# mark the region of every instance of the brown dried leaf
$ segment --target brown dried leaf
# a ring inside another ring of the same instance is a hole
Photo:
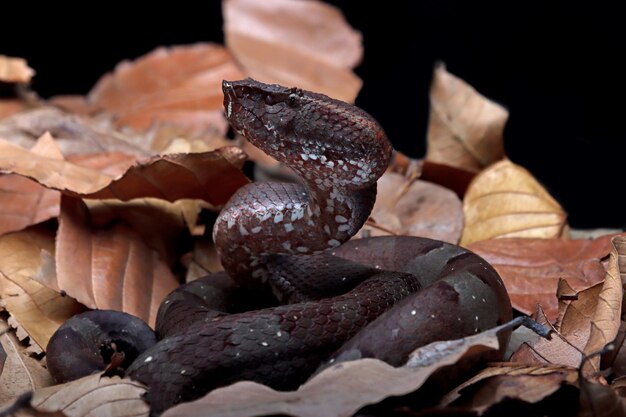
[[[52,335],[63,322],[83,309],[76,301],[68,297],[62,297],[58,292],[48,288],[34,279],[35,276],[50,275],[54,273],[46,262],[54,255],[54,232],[42,227],[32,227],[26,230],[5,235],[0,238],[0,302],[20,327],[24,329],[33,342],[44,349]]]
[[[564,232],[566,215],[561,207],[527,170],[506,159],[489,167],[476,176],[466,192],[463,205],[465,216],[465,224],[461,244],[466,245],[485,239],[508,237],[551,238],[561,236]]]
[[[587,356],[600,350],[605,346],[616,338],[620,325],[620,318],[622,309],[623,291],[623,284],[626,280],[626,236],[616,236],[611,239],[612,249],[610,255],[608,267],[602,288],[597,300],[597,306],[591,318],[592,327],[590,336],[583,350]],[[589,360],[595,369],[599,369],[600,356],[596,356]]]
[[[57,385],[41,389],[35,391],[31,400],[31,406],[39,412],[54,412],[59,411],[68,417],[107,416],[112,417],[137,417],[149,415],[149,406],[142,398],[146,392],[146,388],[139,383],[128,379],[117,377],[106,377],[99,374],[94,374],[65,384]]]
[[[466,191],[476,174],[473,172],[459,168],[426,160],[424,160],[422,166],[420,179],[438,184],[453,191],[461,198],[465,195]]]
[[[234,164],[239,164],[243,157],[242,151],[236,147],[222,148],[215,151],[197,154],[184,154],[156,156],[142,164],[135,165],[125,172],[123,176],[115,179],[98,171],[60,160],[44,157],[0,139],[0,172],[19,174],[35,180],[46,187],[58,190],[73,196],[102,199],[114,198],[126,201],[134,198],[153,197],[173,201],[183,198],[191,198],[202,199],[214,205],[224,204],[238,188],[248,182],[244,175]]]
[[[23,83],[29,83],[35,72],[32,68],[30,68],[25,60],[21,58],[9,57],[4,55],[0,55],[0,82]]]
[[[24,110],[28,107],[25,102],[21,100],[17,99],[13,99],[9,98],[9,99],[0,98],[0,119],[2,119]]]
[[[370,216],[374,223],[368,222],[357,235],[358,237],[387,235],[392,234],[419,236],[437,239],[452,243],[456,243],[460,237],[463,223],[462,203],[453,191],[425,181],[407,179],[401,175],[394,173],[385,173],[378,181],[378,194],[374,208]]]
[[[581,347],[575,345],[571,342],[563,335],[559,333],[558,329],[551,324],[539,306],[534,317],[539,323],[552,329],[554,333],[551,340],[547,340],[537,336],[533,339],[522,344],[516,352],[511,357],[511,361],[531,365],[538,365],[549,364],[569,366],[576,368],[580,365],[582,357],[581,351]],[[586,290],[591,295],[596,288]],[[576,337],[577,341],[580,345],[581,339]],[[583,334],[583,345],[586,339]],[[585,335],[588,336],[588,330]],[[589,297],[584,298],[589,299]]]
[[[543,363],[558,364],[575,367],[579,367],[584,356],[593,353],[615,338],[619,324],[619,315],[621,308],[622,289],[621,285],[615,286],[615,280],[608,275],[619,276],[613,272],[607,275],[607,279],[601,283],[577,293],[562,279],[559,284],[558,294],[567,294],[567,297],[561,297],[559,304],[559,316],[553,327],[555,334],[550,341],[540,338],[525,344],[512,356],[511,360],[527,363]],[[591,379],[599,369],[599,362],[600,358],[596,355],[587,360],[583,369],[583,374]],[[542,311],[539,311],[539,322],[549,325]],[[615,259],[616,252],[612,252],[612,258]]]
[[[0,122],[0,138],[24,148],[30,148],[43,135],[48,132],[54,137],[64,156],[112,152],[119,152],[139,158],[144,158],[150,155],[149,149],[138,144],[139,140],[135,137],[115,131],[109,121],[100,122],[68,113],[53,107],[41,107],[14,115],[5,119]]]
[[[430,375],[442,367],[455,364],[464,357],[483,351],[499,348],[498,333],[505,325],[467,338],[442,342],[435,342],[418,349],[413,353],[405,366],[396,368],[376,359],[364,359],[341,363],[326,369],[308,381],[296,391],[286,392],[279,392],[260,384],[248,381],[239,382],[213,391],[196,401],[179,405],[165,412],[162,417],[209,415],[213,417],[247,417],[283,414],[298,417],[350,417],[363,406],[376,403],[388,397],[407,394],[420,388]]]
[[[66,160],[76,165],[98,171],[108,177],[115,178],[122,176],[127,171],[128,171],[137,160],[134,156],[118,152],[108,152],[104,153],[71,155],[66,158]]]
[[[142,198],[125,202],[107,199],[101,200],[86,200],[85,203],[89,210],[91,223],[94,227],[101,228],[118,221],[122,221],[133,228],[150,248],[157,251],[159,257],[169,265],[175,265],[186,248],[189,235],[186,230],[192,231],[196,226],[197,215],[186,217],[187,206],[196,200],[179,200],[173,203],[163,200],[152,198]]]
[[[427,135],[428,143],[426,159],[432,161],[476,172],[504,157],[503,138],[503,131],[509,112],[501,106],[489,100],[480,94],[467,83],[448,72],[442,63],[435,67],[430,93],[431,105],[429,127]]]
[[[58,191],[50,190],[31,180],[18,175],[0,175],[0,212],[0,235],[9,232],[20,230],[30,225],[39,223],[57,216],[59,211],[60,195]],[[48,158],[62,160],[63,157],[59,148],[49,135],[39,139],[31,150],[32,153]]]
[[[563,383],[575,385],[578,380],[578,374],[575,368],[560,366],[543,365],[531,366],[515,363],[503,363],[484,369],[478,374],[456,388],[441,400],[440,405],[447,406],[451,404],[474,411],[480,415],[492,406],[506,399],[517,399],[529,403],[536,403],[548,397],[561,388]]]
[[[225,43],[242,65],[248,75],[260,81],[298,87],[322,93],[347,102],[353,102],[361,87],[362,82],[350,69],[360,62],[362,56],[361,35],[349,26],[338,9],[322,2],[316,1],[299,2],[280,0],[258,2],[253,0],[224,0],[223,5]]]
[[[53,382],[49,373],[42,362],[28,355],[13,332],[10,331],[0,335],[0,344],[8,356],[4,365],[4,369],[0,377],[0,404],[10,401],[22,393],[51,385]],[[0,324],[0,332],[5,330],[8,326],[3,320]]]
[[[514,238],[493,239],[473,243],[467,247],[486,259],[496,270],[502,278],[511,299],[512,305],[517,309],[529,315],[535,311],[536,305],[541,304],[551,322],[557,317],[558,303],[555,293],[559,279],[563,278],[578,292],[603,281],[606,272],[601,261],[611,250],[610,235],[593,240],[534,239]]]
[[[243,77],[227,50],[219,45],[198,43],[193,45],[159,48],[131,62],[127,61],[119,63],[113,72],[102,77],[89,93],[89,101],[105,110],[113,113],[117,116],[116,127],[128,126],[136,130],[143,131],[155,125],[174,124],[187,128],[191,132],[213,130],[225,133],[227,126],[222,107],[223,97],[221,86],[222,80],[237,80]]]
[[[121,222],[98,229],[92,225],[90,214],[82,201],[64,196],[61,206],[56,256],[58,287],[77,300],[90,308],[111,309],[127,312],[141,318],[153,327],[159,304],[167,294],[177,287],[178,283],[167,266],[159,257],[157,253],[146,245],[137,232]]]

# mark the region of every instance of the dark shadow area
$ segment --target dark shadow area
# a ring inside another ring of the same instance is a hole
[[[528,169],[543,182],[569,213],[571,225],[575,227],[623,227],[626,221],[617,201],[626,143],[622,120],[625,107],[621,102],[626,92],[624,54],[625,27],[617,7],[610,3],[464,1],[372,2],[332,0],[344,12],[349,22],[364,34],[365,57],[357,72],[365,82],[357,103],[380,120],[396,148],[414,157],[423,156],[428,115],[428,91],[433,64],[437,59],[446,62],[448,70],[467,81],[483,94],[505,105],[511,113],[505,132],[505,146],[509,158]],[[0,53],[25,57],[38,72],[33,87],[43,96],[65,93],[85,93],[103,73],[110,70],[119,60],[136,58],[158,46],[205,41],[222,42],[222,21],[219,1],[201,3],[183,2],[143,9],[124,9],[121,2],[103,3],[97,11],[92,4],[74,8],[57,3],[25,4],[3,8],[3,23],[0,27]]]

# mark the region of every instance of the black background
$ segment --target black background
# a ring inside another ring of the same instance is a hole
[[[415,158],[423,155],[428,111],[428,89],[434,61],[444,60],[449,71],[463,78],[485,95],[505,105],[511,112],[505,131],[505,148],[510,158],[528,169],[543,182],[569,213],[573,227],[624,227],[626,220],[621,204],[622,180],[626,146],[624,113],[626,32],[622,12],[608,2],[536,2],[432,0],[400,2],[330,1],[343,10],[349,23],[364,34],[365,58],[356,71],[365,83],[356,103],[378,118],[396,147]],[[170,2],[135,10],[133,2],[84,2],[79,6],[50,2],[4,5],[0,11],[0,53],[26,58],[37,73],[33,86],[42,96],[87,92],[97,79],[121,60],[135,58],[159,46],[207,41],[223,41],[220,1],[202,2]]]

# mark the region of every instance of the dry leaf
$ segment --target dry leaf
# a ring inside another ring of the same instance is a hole
[[[15,417],[68,417],[61,412],[44,412],[36,410],[29,404],[32,397],[32,392],[28,392],[19,396],[13,403],[8,405],[0,410],[0,415],[4,417],[6,416]]]
[[[54,257],[54,232],[44,227],[32,227],[25,230],[0,237],[0,303],[11,315],[12,320],[43,350],[46,346],[51,336],[64,321],[83,310],[82,306],[69,297],[63,297],[56,291],[50,289],[38,282],[35,277],[48,276],[54,276],[54,269],[50,267],[49,261]]]
[[[143,198],[124,202],[117,200],[85,200],[90,213],[91,224],[98,228],[104,228],[117,221],[122,221],[133,228],[150,248],[157,251],[161,259],[169,265],[174,265],[180,257],[190,246],[188,242],[189,234],[196,226],[197,215],[186,217],[187,206],[196,202],[195,200],[179,200],[173,203],[163,200],[152,198]]]
[[[4,55],[0,55],[0,82],[23,83],[29,83],[35,72],[32,68],[30,68],[25,60],[21,58],[9,57]]]
[[[566,215],[560,206],[527,170],[506,159],[489,167],[475,177],[465,195],[464,202],[465,224],[461,244],[467,245],[477,241],[494,238],[507,237],[549,238],[561,236],[564,230]]]
[[[27,107],[26,103],[22,100],[9,98],[8,99],[4,98],[0,98],[0,119],[2,119],[25,110]]]
[[[602,288],[597,300],[597,306],[591,319],[592,324],[590,337],[583,350],[587,356],[600,350],[616,339],[620,325],[620,319],[622,310],[623,290],[623,284],[626,278],[626,236],[617,236],[611,239],[612,247],[610,255],[608,267]],[[598,370],[600,366],[600,357],[596,356],[589,361]]]
[[[39,347],[45,349],[49,339],[61,324],[66,320],[83,309],[76,301],[68,297],[62,297],[58,292],[48,288],[34,279],[35,276],[50,275],[54,273],[46,262],[54,255],[54,232],[42,227],[32,227],[26,230],[5,235],[0,238],[0,302],[18,324]]]
[[[223,97],[221,86],[222,80],[236,80],[244,77],[227,51],[222,47],[215,44],[200,44],[160,48],[131,62],[125,61],[117,65],[113,72],[102,77],[90,92],[88,97],[90,102],[116,115],[116,123],[117,127],[128,126],[136,130],[143,131],[157,124],[175,124],[186,128],[191,132],[216,130],[225,134],[227,126],[222,107]]]
[[[142,164],[134,165],[119,178],[115,179],[96,170],[85,168],[69,162],[41,156],[0,139],[0,172],[19,174],[32,179],[49,188],[58,190],[73,196],[102,199],[114,198],[126,201],[134,198],[153,197],[173,201],[183,198],[191,198],[202,199],[214,205],[223,205],[237,189],[249,181],[237,167],[244,156],[239,148],[229,147],[206,153],[156,156]]]
[[[453,405],[474,411],[480,415],[494,405],[506,399],[517,399],[529,403],[536,403],[548,397],[560,389],[563,383],[574,385],[578,380],[578,374],[575,368],[560,366],[539,365],[535,366],[513,363],[503,363],[485,369],[478,374],[455,389],[441,400],[440,405],[446,406]]]
[[[361,35],[347,24],[340,11],[334,7],[319,1],[300,1],[276,0],[259,2],[252,0],[225,0],[222,4],[223,9],[225,42],[229,49],[242,65],[248,75],[260,81],[298,87],[308,90],[319,92],[344,101],[353,102],[361,87],[362,82],[350,69],[359,63],[362,56]]]
[[[99,153],[118,152],[134,156],[138,158],[145,158],[151,154],[148,148],[144,148],[137,137],[121,133],[114,130],[109,121],[99,122],[72,114],[67,113],[57,108],[51,107],[42,107],[17,114],[0,121],[0,138],[24,148],[30,148],[43,135],[48,132],[55,138],[64,156]]]
[[[117,377],[106,377],[99,374],[94,374],[68,383],[52,386],[34,391],[30,405],[39,412],[61,412],[68,417],[97,417],[101,416],[116,417],[137,417],[149,415],[149,406],[142,398],[146,392],[146,388],[137,382]]]
[[[539,323],[551,329],[554,333],[551,340],[547,340],[539,337],[530,340],[523,343],[511,357],[511,361],[531,365],[540,365],[547,364],[562,365],[577,368],[580,364],[582,357],[582,346],[576,346],[573,342],[584,345],[589,334],[588,330],[588,326],[584,326],[583,320],[579,321],[585,331],[582,335],[574,334],[569,337],[575,336],[573,341],[571,342],[563,335],[559,331],[555,326],[550,323],[539,305],[534,319]],[[582,305],[588,304],[586,301],[592,298],[594,294],[597,296],[599,285],[585,291],[588,296],[584,297]]]
[[[77,300],[90,308],[109,309],[123,311],[141,318],[154,327],[158,306],[165,296],[178,286],[178,282],[156,252],[148,247],[137,233],[124,223],[117,223],[101,228],[94,227],[91,223],[90,214],[84,204],[79,200],[63,196],[59,221],[56,256],[58,287]]]
[[[59,211],[60,195],[58,191],[50,190],[27,178],[17,175],[0,175],[0,214],[0,235],[9,232],[20,230],[30,225],[39,223],[57,216]],[[47,135],[39,139],[30,151],[34,154],[47,158],[62,160],[63,156],[51,137]]]
[[[428,143],[426,159],[431,161],[449,165],[471,171],[477,172],[490,164],[499,160],[504,156],[503,141],[503,131],[509,112],[501,106],[487,99],[462,80],[449,73],[443,64],[435,66],[430,93],[431,106],[429,126],[427,135]]]
[[[469,185],[475,176],[476,174],[473,172],[443,164],[436,163],[425,159],[422,164],[420,179],[438,184],[455,192],[459,197],[463,198]]]
[[[558,364],[576,367],[580,366],[582,358],[593,353],[615,338],[620,322],[622,291],[621,285],[615,285],[619,280],[619,273],[616,268],[620,254],[624,245],[624,237],[614,237],[614,249],[611,254],[611,269],[604,282],[576,293],[564,280],[560,280],[558,292],[561,296],[559,303],[559,316],[553,327],[556,333],[551,340],[541,339],[522,345],[518,351],[512,356],[512,360],[527,363],[543,363]],[[583,367],[583,374],[591,379],[599,369],[599,356],[594,356],[584,363],[591,365]],[[549,325],[546,318],[541,316],[541,310],[539,321]]]
[[[0,376],[0,404],[11,401],[22,393],[51,385],[53,382],[49,373],[40,361],[28,355],[14,334],[10,331],[0,335],[0,343],[7,355],[2,374]],[[0,322],[0,331],[3,331],[9,326],[4,322]]]
[[[368,222],[362,230],[358,233],[357,237],[390,235],[390,234],[418,236],[441,240],[452,243],[457,243],[462,231],[463,221],[462,203],[454,192],[437,185],[424,181],[408,179],[399,174],[393,173],[385,173],[378,181],[378,193],[374,208],[370,216],[374,223]]]
[[[116,178],[121,176],[132,167],[132,165],[138,160],[134,156],[118,152],[107,152],[105,153],[71,155],[66,158],[66,160],[76,165],[98,171],[103,174],[112,178]]]
[[[473,243],[467,247],[478,254],[490,263],[500,275],[510,296],[512,304],[515,308],[529,315],[535,311],[536,305],[541,304],[551,322],[557,317],[558,301],[554,295],[560,278],[564,278],[578,292],[603,281],[606,272],[601,261],[611,250],[610,235],[593,240],[535,239],[513,238],[493,239]]]
[[[298,417],[349,417],[365,405],[376,403],[388,397],[402,395],[415,391],[437,370],[445,366],[453,365],[463,358],[478,352],[499,348],[498,332],[509,325],[504,325],[479,334],[462,339],[442,342],[435,342],[418,349],[413,353],[405,366],[396,368],[376,359],[362,359],[355,361],[341,363],[326,369],[301,386],[297,391],[279,392],[260,384],[248,381],[239,382],[213,391],[196,401],[179,405],[165,412],[162,417],[209,415],[213,417],[247,417],[283,414]]]

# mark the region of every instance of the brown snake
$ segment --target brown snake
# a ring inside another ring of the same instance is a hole
[[[218,312],[211,291],[218,277],[210,277],[182,287],[167,298],[160,314],[167,337],[138,356],[126,374],[148,385],[152,412],[158,413],[179,402],[195,399],[216,387],[247,378],[281,389],[293,389],[306,380],[324,359],[339,358],[377,357],[395,365],[401,364],[412,350],[431,341],[467,336],[510,320],[511,314],[510,300],[496,272],[482,258],[462,248],[430,239],[403,237],[373,238],[347,242],[361,227],[371,212],[376,193],[376,182],[388,165],[392,148],[380,126],[368,114],[358,108],[320,94],[247,80],[223,83],[225,111],[230,124],[256,146],[293,169],[301,177],[301,184],[262,182],[243,186],[229,201],[216,220],[213,237],[226,273],[242,288],[262,294],[260,288],[269,286],[282,299],[292,304],[229,315]],[[191,298],[202,307],[192,306]],[[228,284],[226,293],[236,285]]]

